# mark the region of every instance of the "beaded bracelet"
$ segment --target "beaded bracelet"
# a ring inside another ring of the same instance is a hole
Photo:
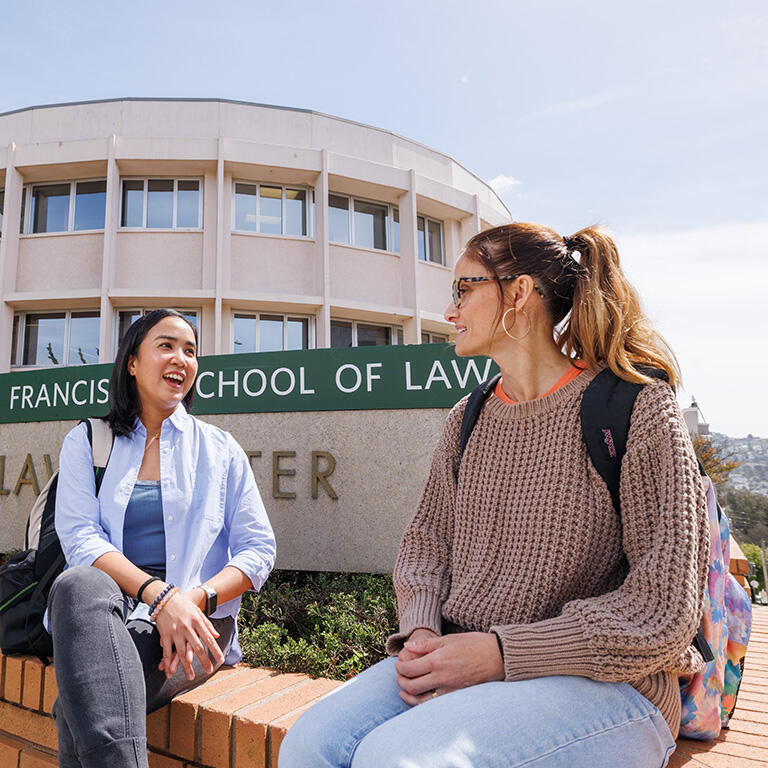
[[[158,595],[153,602],[149,610],[150,615],[154,613],[155,610],[164,597],[173,589],[174,585],[168,584]]]
[[[173,586],[170,591],[166,594],[155,609],[150,616],[150,620],[154,622],[158,617],[161,612],[173,596],[179,591],[178,587]]]

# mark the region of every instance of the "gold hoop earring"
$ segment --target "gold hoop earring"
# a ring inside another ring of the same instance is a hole
[[[513,318],[512,325],[514,326],[517,316],[517,307],[513,306],[508,308],[503,314],[502,319],[502,326],[506,334],[512,338],[514,338],[508,333],[506,321],[507,315],[511,312],[515,313]]]
[[[527,330],[520,336],[515,336],[509,332],[506,326],[506,317],[509,312],[514,310],[515,312],[514,320],[512,324],[513,326],[515,324],[517,316],[517,307],[510,307],[505,312],[502,318],[502,326],[504,331],[508,337],[516,341],[521,341],[529,335],[532,327],[531,321],[524,307],[520,309],[527,321]]]

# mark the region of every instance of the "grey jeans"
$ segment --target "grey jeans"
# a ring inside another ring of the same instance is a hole
[[[53,639],[55,670],[59,694],[53,708],[58,734],[60,768],[147,768],[146,714],[165,705],[177,694],[195,687],[209,678],[196,656],[193,663],[195,680],[187,680],[181,665],[169,680],[157,667],[163,655],[156,626],[145,620],[127,620],[137,601],[125,595],[110,576],[95,567],[81,566],[65,570],[53,583],[48,602]],[[219,634],[218,643],[226,656],[234,635],[234,618],[212,619]]]

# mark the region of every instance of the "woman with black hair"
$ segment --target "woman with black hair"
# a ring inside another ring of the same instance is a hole
[[[219,665],[240,660],[235,621],[243,591],[260,589],[272,567],[275,555],[274,537],[245,453],[228,432],[189,416],[198,364],[196,330],[180,313],[162,308],[148,313],[130,327],[119,347],[111,379],[111,407],[106,419],[115,437],[112,452],[97,495],[87,429],[81,424],[68,434],[62,447],[56,506],[56,527],[68,565],[50,590],[49,611],[59,696],[53,708],[59,739],[60,767],[147,766],[146,714],[166,704],[175,695],[202,683]]]

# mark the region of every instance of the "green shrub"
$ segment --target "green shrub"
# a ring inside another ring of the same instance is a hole
[[[328,677],[341,680],[349,678],[385,657],[383,649],[387,636],[396,630],[395,600],[390,577],[381,575],[288,571],[275,571],[258,594],[245,593],[239,617],[238,632],[245,661],[251,665],[268,667],[284,672],[302,672],[315,677]]]
[[[20,552],[20,549],[12,549],[6,552],[0,552],[0,564],[1,566],[4,562]]]

